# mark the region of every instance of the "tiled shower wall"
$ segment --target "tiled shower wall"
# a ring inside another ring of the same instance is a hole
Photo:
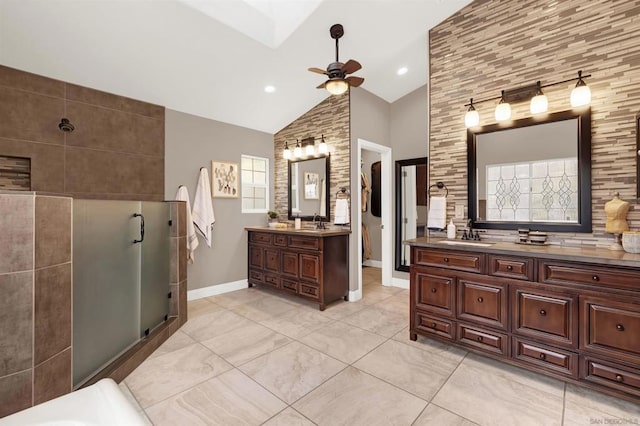
[[[640,1],[597,0],[476,0],[430,31],[429,35],[430,71],[430,182],[443,181],[449,189],[448,216],[453,217],[454,204],[467,204],[467,165],[466,132],[464,124],[465,103],[471,98],[480,99],[498,96],[501,90],[519,87],[541,80],[543,84],[576,77],[578,69],[593,75],[587,81],[592,93],[592,200],[593,234],[551,234],[550,238],[584,244],[609,245],[613,237],[604,232],[605,216],[603,207],[616,191],[633,205],[627,220],[632,229],[640,228],[640,212],[635,204],[636,192],[635,116],[640,110],[640,27]],[[569,95],[575,82],[546,89],[550,112],[570,109]],[[492,123],[495,104],[489,102],[478,105],[482,125]],[[528,101],[512,105],[514,120],[530,116]],[[488,231],[498,238],[511,237],[510,232]]]
[[[296,139],[303,139],[309,137],[316,137],[316,147],[323,133],[330,152],[330,190],[328,195],[331,207],[331,220],[333,220],[333,212],[335,203],[336,193],[341,187],[349,188],[350,128],[350,114],[349,91],[343,95],[329,97],[274,135],[275,207],[280,220],[287,220],[288,198],[288,162],[282,156],[286,140],[291,149],[295,146]]]
[[[98,91],[6,67],[0,65],[0,155],[31,158],[31,191],[64,194],[80,198],[88,198],[160,201],[164,199],[164,107]],[[62,117],[68,118],[76,129],[70,133],[63,132],[57,127]]]

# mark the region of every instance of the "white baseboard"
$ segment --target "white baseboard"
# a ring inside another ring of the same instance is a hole
[[[382,261],[368,259],[363,262],[364,267],[365,266],[381,268],[382,268]]]
[[[248,280],[246,279],[220,284],[192,290],[187,291],[187,300],[189,301],[225,293],[249,287],[248,286]]]
[[[392,286],[401,288],[406,289],[410,289],[410,281],[407,279],[392,277]]]

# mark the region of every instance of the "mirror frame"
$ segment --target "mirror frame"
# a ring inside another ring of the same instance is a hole
[[[302,220],[311,221],[314,219],[314,215],[306,216],[292,215],[291,202],[291,174],[292,164],[307,161],[319,159],[325,159],[325,177],[326,175],[325,186],[326,199],[325,201],[326,205],[325,209],[328,216],[316,216],[316,219],[321,219],[328,223],[331,216],[330,205],[331,194],[330,193],[330,154],[325,154],[327,155],[304,158],[293,160],[288,160],[287,193],[287,203],[288,219],[293,220],[298,217]]]
[[[395,196],[396,194],[395,204],[395,270],[406,272],[410,272],[410,267],[401,264],[403,242],[401,237],[402,233],[402,224],[400,219],[402,216],[402,167],[407,166],[424,164],[428,167],[428,157],[423,157],[404,160],[397,160],[395,163]],[[425,187],[427,193],[426,195],[428,199],[428,184],[429,174],[427,169]]]
[[[488,229],[501,229],[514,230],[520,228],[529,228],[542,231],[553,232],[563,232],[588,233],[592,232],[591,191],[591,111],[589,107],[546,114],[541,117],[530,117],[512,121],[506,124],[494,124],[467,129],[467,145],[468,201],[468,216],[472,221],[473,228]],[[579,195],[578,218],[578,223],[519,222],[477,221],[477,194],[476,165],[477,135],[503,130],[512,129],[565,120],[577,118],[578,134],[577,146],[578,164],[578,191]]]

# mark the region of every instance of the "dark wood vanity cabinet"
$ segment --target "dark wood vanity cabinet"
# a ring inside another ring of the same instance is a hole
[[[347,301],[349,280],[348,263],[348,231],[330,231],[312,232],[279,230],[267,228],[248,228],[248,286],[262,285],[288,293],[318,301],[320,310],[324,310],[327,304],[342,298]]]
[[[499,252],[478,247],[459,249],[442,248],[435,243],[425,245],[412,245],[410,323],[410,339],[416,340],[418,334],[459,345],[469,350],[636,402],[640,402],[640,257],[621,265],[609,260],[597,262],[598,256],[616,258],[607,250],[593,249],[593,256],[573,256],[568,262],[550,252],[525,250],[513,244],[501,243]]]

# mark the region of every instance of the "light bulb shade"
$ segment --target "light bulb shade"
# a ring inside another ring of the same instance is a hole
[[[581,80],[572,91],[570,97],[570,102],[572,107],[579,107],[589,105],[591,101],[591,92],[588,86]],[[579,83],[582,82],[582,85]]]
[[[505,121],[510,119],[511,117],[511,108],[509,103],[505,102],[501,102],[496,106],[495,113],[495,119],[498,121]]]
[[[548,108],[548,101],[547,97],[543,94],[538,94],[531,99],[530,108],[530,112],[533,114],[538,114],[542,113],[547,112]]]
[[[465,126],[468,128],[473,127],[478,125],[480,121],[479,118],[479,112],[474,109],[466,112],[465,117]]]
[[[289,159],[292,157],[292,153],[290,149],[289,148],[285,148],[283,152],[283,158],[288,160]]]
[[[327,154],[328,152],[328,146],[323,140],[318,146],[318,153],[321,154]]]
[[[296,146],[294,149],[294,150],[293,154],[295,158],[299,158],[303,156],[303,151],[301,146]]]
[[[311,144],[307,145],[306,145],[305,149],[305,153],[308,157],[309,156],[315,155],[315,146]]]
[[[348,88],[348,84],[345,80],[341,79],[336,79],[334,80],[329,80],[325,85],[326,90],[333,95],[340,95],[346,92]]]

